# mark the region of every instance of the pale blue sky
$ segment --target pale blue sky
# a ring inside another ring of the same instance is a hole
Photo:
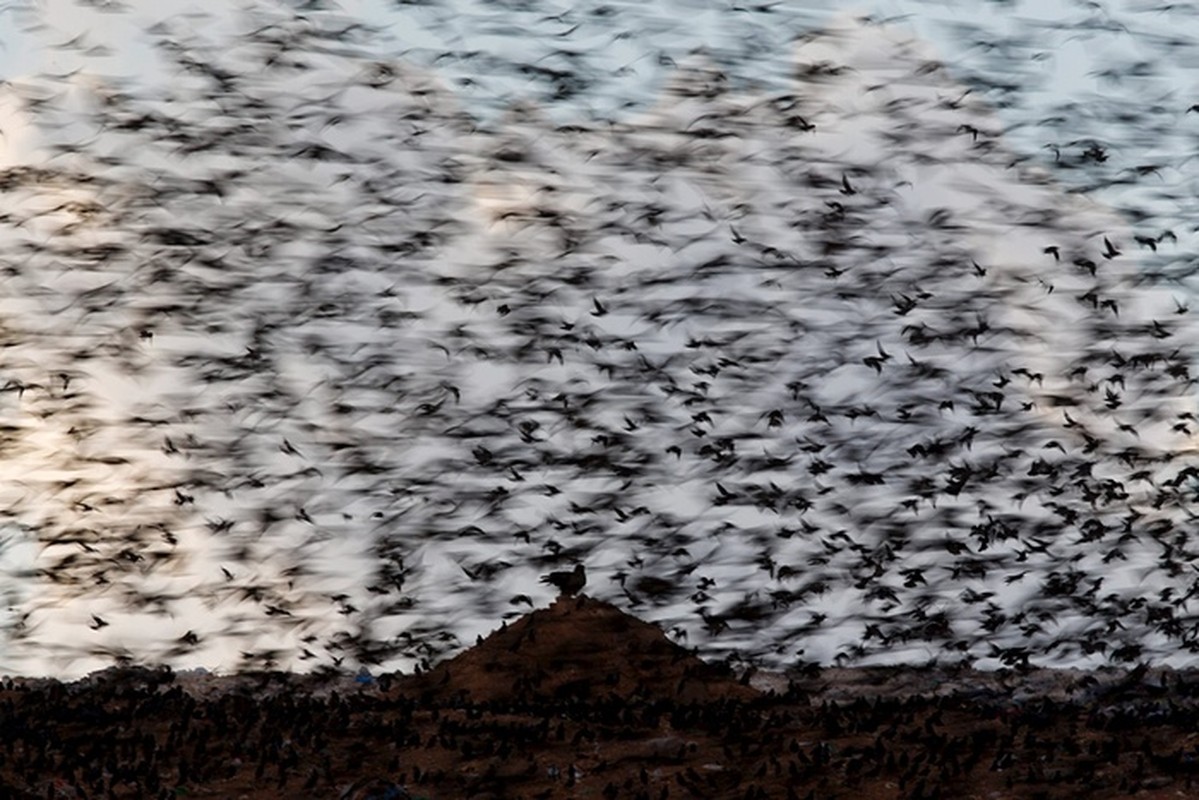
[[[626,0],[581,4],[565,0],[314,0],[278,2],[259,0],[27,0],[0,7],[0,78],[17,80],[40,73],[66,74],[85,65],[89,71],[164,86],[171,76],[154,54],[144,30],[168,19],[216,42],[247,25],[243,9],[303,8],[306,14],[333,13],[380,28],[372,56],[407,59],[432,68],[457,91],[467,109],[481,121],[495,120],[503,109],[520,100],[535,100],[559,120],[617,117],[654,100],[679,59],[702,49],[742,85],[752,81],[787,90],[792,84],[795,40],[840,13],[867,14],[911,29],[934,46],[956,80],[974,86],[1005,123],[1005,146],[1047,165],[1081,141],[1101,140],[1110,157],[1102,169],[1058,169],[1054,177],[1143,222],[1147,236],[1174,229],[1180,239],[1174,265],[1161,268],[1180,284],[1191,284],[1192,221],[1199,213],[1199,114],[1185,113],[1199,98],[1196,68],[1199,57],[1199,17],[1192,4],[1136,0],[1103,3],[1092,0],[881,0],[852,4],[829,0],[663,0],[651,3]],[[553,72],[576,75],[568,100],[554,99]],[[1123,177],[1148,165],[1155,168],[1131,181]]]
[[[280,2],[215,0],[24,0],[0,9],[0,77],[14,79],[40,72],[67,73],[86,62],[91,70],[154,82],[166,78],[142,31],[165,18],[178,20],[215,39],[237,29],[240,8],[319,7],[381,27],[378,55],[431,64],[459,89],[467,107],[481,119],[492,118],[514,99],[547,100],[547,81],[519,68],[526,63],[557,70],[574,69],[589,82],[568,102],[553,103],[555,117],[619,115],[622,105],[652,100],[675,60],[700,47],[712,55],[737,78],[778,83],[789,78],[794,39],[837,13],[866,13],[910,27],[936,47],[957,78],[1008,81],[1019,87],[1013,95],[989,94],[992,104],[1015,103],[999,112],[1009,127],[1009,144],[1038,153],[1048,143],[1043,121],[1071,102],[1086,106],[1103,97],[1163,103],[1184,109],[1197,100],[1194,64],[1199,55],[1199,18],[1190,3],[1120,2],[1100,3],[1089,0],[974,0],[962,3],[932,0],[884,0],[851,4],[830,0],[666,0],[650,3],[621,0],[581,4],[563,0],[458,0],[400,4],[393,0],[316,0]],[[1060,129],[1065,140],[1097,135],[1096,122],[1072,118]],[[1151,62],[1153,73],[1129,80],[1112,76],[1138,61]],[[1180,159],[1195,150],[1189,141],[1153,144]],[[52,49],[45,45],[75,41],[76,49]],[[97,59],[100,47],[112,55]]]
[[[452,0],[420,5],[402,5],[384,0],[332,0],[320,3],[289,3],[299,7],[319,5],[380,26],[392,42],[381,49],[391,55],[416,47],[413,59],[429,58],[443,52],[477,50],[517,60],[551,46],[583,50],[609,69],[601,83],[609,97],[594,103],[598,109],[618,105],[622,96],[634,99],[649,96],[670,67],[658,54],[676,58],[699,46],[755,63],[744,70],[766,78],[786,67],[788,42],[835,13],[853,10],[903,22],[937,45],[951,65],[985,71],[989,45],[1007,37],[1029,43],[1028,58],[1045,90],[1058,99],[1100,90],[1103,79],[1094,76],[1109,65],[1114,51],[1144,46],[1145,37],[1199,34],[1199,15],[1154,10],[1150,3],[1111,3],[1112,11],[1100,10],[1099,4],[1052,0],[962,3],[897,0],[849,5],[831,0],[765,3],[731,0],[665,0],[659,3],[610,2],[610,15],[578,12],[583,6],[561,0],[515,3]],[[119,0],[43,0],[9,4],[0,10],[0,76],[10,79],[41,71],[66,72],[80,64],[79,52],[54,51],[44,45],[65,42],[86,31],[83,47],[101,45],[113,52],[111,57],[92,61],[93,67],[118,74],[152,77],[157,65],[139,31],[160,20],[186,15],[206,31],[233,30],[238,4],[223,0],[124,0],[114,12]],[[500,81],[490,74],[475,94],[519,95],[520,79]],[[442,60],[446,74],[471,74],[470,65]],[[530,26],[563,13],[561,24],[544,23],[544,35]],[[1170,85],[1190,90],[1193,81],[1176,75]],[[581,22],[573,37],[556,37]],[[631,34],[616,41],[601,32]],[[208,11],[208,19],[188,15],[200,9]],[[1189,68],[1171,54],[1172,67]],[[35,19],[45,26],[30,30]],[[585,4],[590,11],[602,4]]]

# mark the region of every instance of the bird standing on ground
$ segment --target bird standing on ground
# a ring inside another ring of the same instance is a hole
[[[541,577],[541,583],[556,586],[562,595],[571,596],[578,594],[586,584],[586,576],[584,567],[581,563],[576,565],[572,571],[556,571]]]

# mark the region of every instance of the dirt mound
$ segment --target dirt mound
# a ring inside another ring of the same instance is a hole
[[[425,700],[521,705],[551,702],[588,702],[612,699],[669,699],[681,702],[708,702],[728,699],[749,700],[759,695],[758,691],[737,681],[729,670],[705,662],[668,639],[657,627],[629,616],[612,605],[583,596],[559,599],[547,609],[534,611],[511,624],[503,626],[473,647],[397,689],[405,693],[416,692]]]

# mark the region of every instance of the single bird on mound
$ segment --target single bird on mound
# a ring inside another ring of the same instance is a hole
[[[541,577],[541,583],[552,585],[558,588],[561,595],[573,596],[580,592],[586,584],[586,576],[584,567],[581,563],[576,565],[573,571],[556,571]]]

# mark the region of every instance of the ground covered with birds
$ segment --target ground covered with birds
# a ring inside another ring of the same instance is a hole
[[[314,1],[302,12],[250,5],[227,42],[192,17],[167,19],[144,31],[170,80],[154,90],[80,70],[21,77],[0,86],[0,467],[0,670],[15,677],[0,684],[0,797],[616,798],[1166,798],[1198,793],[1199,551],[1192,550],[1199,482],[1189,215],[1194,99],[1162,94],[1128,124],[1148,133],[1121,146],[1069,127],[1129,113],[1104,97],[1013,131],[1003,118],[1019,87],[970,82],[899,26],[857,17],[797,34],[786,75],[758,85],[733,82],[712,51],[678,60],[656,103],[609,119],[560,120],[546,106],[514,99],[498,117],[480,118],[432,63],[369,56],[372,28]],[[569,95],[586,89],[585,67],[561,67],[561,59],[513,64]],[[1128,189],[1118,210],[1094,199],[1114,186]],[[1152,65],[1127,65],[1133,94]],[[1177,165],[1153,148],[1184,142]]]
[[[709,798],[822,798],[1168,798],[1192,796],[1199,778],[1199,673],[1142,670],[1074,671],[860,668],[733,674],[725,665],[705,663],[651,625],[585,595],[565,598],[503,626],[472,648],[420,675],[311,675],[263,672],[219,677],[161,669],[113,668],[73,683],[21,680],[0,682],[0,785],[6,798],[325,798],[391,800],[414,798]]]

